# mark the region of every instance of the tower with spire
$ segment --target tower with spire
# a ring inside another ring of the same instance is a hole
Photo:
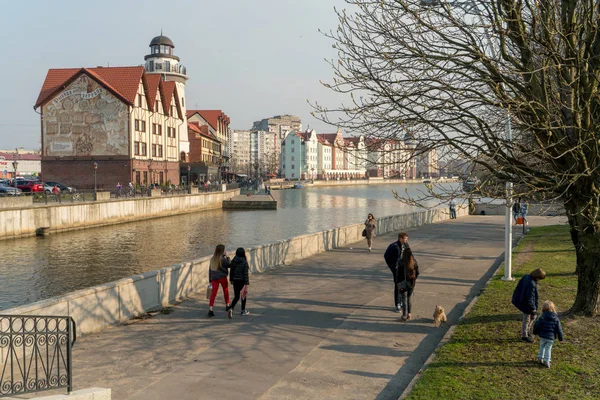
[[[171,39],[163,35],[161,28],[161,35],[153,38],[149,45],[151,52],[144,57],[145,63],[145,69],[147,74],[160,74],[162,81],[172,81],[176,82],[177,90],[181,98],[179,99],[185,121],[179,128],[179,132],[180,152],[185,152],[186,155],[190,153],[187,126],[186,111],[187,107],[185,95],[185,84],[188,79],[186,67],[180,63],[180,58],[174,54],[175,45]]]

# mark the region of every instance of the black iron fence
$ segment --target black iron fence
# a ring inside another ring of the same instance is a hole
[[[93,190],[79,190],[72,192],[61,192],[57,194],[50,193],[46,192],[41,192],[32,194],[34,203],[43,203],[47,204],[52,203],[71,203],[88,201],[92,201],[96,198]]]
[[[61,388],[66,388],[68,392],[72,391],[72,348],[76,340],[76,326],[74,320],[70,317],[42,316],[24,316],[0,315],[0,352],[1,358],[0,397],[5,397],[20,394],[45,391]]]

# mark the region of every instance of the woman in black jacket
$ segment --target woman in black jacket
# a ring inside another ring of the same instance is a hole
[[[235,296],[231,304],[227,309],[232,311],[242,295],[242,291],[244,291],[244,295],[241,301],[241,315],[248,315],[249,311],[246,308],[246,302],[247,298],[246,294],[249,283],[249,267],[244,248],[237,248],[235,257],[231,260],[230,269],[230,280],[233,285]]]
[[[419,275],[419,268],[410,248],[407,247],[403,252],[401,261],[398,265],[397,278],[398,282],[397,282],[401,307],[403,313],[402,318],[403,322],[412,318],[411,311],[411,298],[413,293],[416,280]]]

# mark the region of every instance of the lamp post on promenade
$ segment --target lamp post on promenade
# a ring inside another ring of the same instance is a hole
[[[17,185],[17,181],[16,176],[17,178],[17,173],[18,161],[15,159],[12,163],[12,164],[14,171],[14,179],[15,195],[16,193]]]
[[[94,189],[95,197],[97,194],[97,170],[98,166],[97,162],[95,162],[93,163],[94,177]]]

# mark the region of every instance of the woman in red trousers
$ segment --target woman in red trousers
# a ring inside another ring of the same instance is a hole
[[[210,261],[209,272],[209,279],[212,287],[209,305],[208,317],[212,317],[215,315],[213,309],[216,296],[218,292],[219,285],[222,285],[226,308],[228,312],[228,317],[232,319],[232,312],[229,308],[230,301],[228,287],[228,270],[230,263],[229,258],[225,255],[225,246],[220,244],[216,246],[215,252]]]

